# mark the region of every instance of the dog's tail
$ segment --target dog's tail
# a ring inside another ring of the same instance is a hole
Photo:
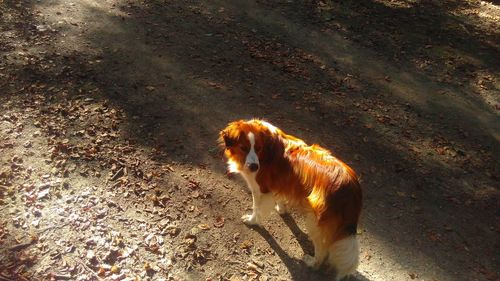
[[[340,280],[346,276],[354,272],[359,264],[359,244],[356,235],[351,235],[336,242],[330,246],[328,260],[329,264],[335,268],[337,273],[336,280]]]

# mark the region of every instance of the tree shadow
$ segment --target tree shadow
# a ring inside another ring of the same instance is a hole
[[[224,173],[221,162],[213,151],[218,130],[234,119],[263,116],[293,134],[335,149],[335,153],[360,171],[366,196],[364,222],[366,229],[391,246],[387,251],[399,256],[396,262],[409,269],[417,268],[413,253],[422,253],[445,271],[458,276],[466,270],[462,257],[469,255],[482,257],[479,263],[491,266],[488,255],[483,255],[484,242],[495,236],[487,224],[476,219],[483,211],[494,217],[496,197],[491,195],[473,197],[477,189],[488,190],[495,178],[479,176],[481,170],[496,175],[498,163],[480,150],[495,150],[496,141],[492,134],[475,125],[478,116],[486,115],[480,123],[491,126],[491,110],[480,112],[484,105],[482,101],[465,97],[474,105],[465,107],[451,98],[440,99],[433,103],[416,94],[423,89],[416,79],[431,80],[411,68],[398,84],[406,84],[414,98],[387,92],[402,93],[374,76],[383,72],[384,67],[376,68],[357,82],[349,82],[351,69],[362,68],[368,55],[358,44],[359,40],[344,46],[335,46],[339,36],[323,33],[315,18],[312,23],[306,9],[300,9],[301,1],[287,6],[266,1],[236,7],[228,1],[219,1],[214,5],[175,3],[171,5],[153,1],[142,6],[130,3],[115,7],[124,15],[111,14],[97,7],[84,7],[85,20],[91,23],[102,17],[110,25],[89,30],[83,37],[92,47],[92,52],[57,55],[48,51],[43,59],[53,60],[59,69],[40,69],[30,65],[22,66],[12,79],[43,81],[50,87],[64,84],[69,96],[49,96],[47,103],[60,104],[87,96],[104,101],[123,112],[124,137],[141,147],[155,149],[154,158],[167,163],[173,161],[188,165],[204,165],[219,175]],[[363,21],[363,14],[354,13],[357,7],[375,5],[374,25],[383,15],[403,13],[395,22],[410,18],[413,12],[396,11],[370,1],[340,1],[341,5],[355,16],[355,20],[339,15],[341,26]],[[427,140],[439,139],[439,147],[457,145],[464,155],[458,153],[455,159],[460,164],[444,162],[431,150],[412,155],[413,148],[426,145]],[[300,264],[287,256],[267,231],[258,232],[279,255],[293,276],[307,278]],[[311,251],[305,235],[291,219],[283,218],[303,248]],[[361,39],[369,35],[357,29],[349,29],[341,35]],[[393,124],[377,122],[398,115],[416,119],[415,123],[407,123],[403,117]],[[405,135],[404,126],[413,126],[412,130],[422,132],[423,136]],[[457,122],[465,119],[462,127],[470,136],[464,139],[458,132]],[[454,119],[438,118],[443,113],[457,112]],[[457,245],[466,244],[471,253],[464,254]],[[366,108],[358,108],[356,104],[360,99],[367,102]],[[470,168],[476,154],[481,166]],[[221,197],[234,195],[217,190],[213,193]],[[477,229],[482,229],[488,239],[476,236]],[[456,228],[452,232],[443,228],[443,222]],[[300,34],[318,34],[314,41]],[[465,41],[484,44],[470,36]],[[424,44],[421,37],[411,48]],[[412,27],[417,21],[411,20],[404,28]],[[83,95],[76,88],[90,90]],[[464,225],[464,221],[474,221],[473,225]],[[24,24],[15,28],[23,31]],[[392,43],[381,47],[389,49]],[[430,6],[422,11],[431,12]],[[460,34],[448,34],[455,38]],[[385,58],[374,61],[386,62]]]
[[[462,97],[474,102],[488,102],[490,107],[495,106],[494,101],[478,94],[470,94],[477,91],[470,82],[477,82],[483,71],[494,72],[499,61],[497,40],[499,35],[495,32],[493,20],[484,18],[484,24],[478,24],[478,20],[465,11],[479,7],[479,3],[459,1],[443,1],[439,2],[429,1],[380,1],[364,0],[362,1],[312,1],[305,5],[298,3],[281,6],[286,17],[293,21],[319,26],[324,29],[333,29],[358,45],[376,50],[378,55],[395,64],[410,66],[433,80],[438,80],[458,91],[466,85],[471,87],[460,93]],[[498,86],[490,85],[490,91],[498,90]]]

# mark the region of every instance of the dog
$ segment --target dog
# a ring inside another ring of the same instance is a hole
[[[337,281],[355,271],[359,263],[359,245],[356,237],[358,222],[362,206],[362,192],[357,175],[350,167],[335,157],[326,149],[316,144],[308,145],[301,139],[287,134],[267,121],[257,119],[233,121],[220,132],[218,140],[227,161],[228,172],[241,174],[251,191],[253,200],[252,213],[242,216],[243,222],[249,225],[260,225],[264,216],[268,214],[274,206],[279,214],[284,214],[290,205],[305,214],[307,232],[314,245],[314,257],[304,255],[304,263],[317,270],[324,262],[335,268]]]

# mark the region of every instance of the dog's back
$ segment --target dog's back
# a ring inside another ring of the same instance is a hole
[[[317,145],[310,146],[300,139],[287,134],[267,122],[255,119],[247,121],[242,120],[231,123],[222,131],[219,139],[224,148],[230,170],[242,174],[252,192],[254,205],[252,214],[243,216],[243,221],[248,224],[259,224],[259,219],[269,203],[283,200],[298,207],[306,213],[306,225],[315,249],[315,256],[304,259],[308,265],[317,268],[326,260],[337,270],[337,280],[352,272],[357,268],[359,257],[359,246],[356,237],[358,220],[361,210],[362,194],[357,176],[351,168],[335,157],[327,150]]]
[[[300,184],[289,184],[288,188],[274,187],[279,190],[270,190],[277,192],[291,202],[300,202],[299,207],[309,213],[306,224],[312,240],[316,240],[321,245],[315,249],[316,255],[322,254],[327,256],[329,264],[336,268],[338,280],[355,270],[359,262],[359,246],[356,237],[358,222],[362,206],[362,191],[356,174],[349,166],[335,157],[327,150],[317,145],[309,146],[293,136],[285,135],[282,139],[285,153],[278,152],[284,159],[275,159],[281,166],[290,164],[289,175],[276,175],[280,177],[286,177],[300,181]],[[294,187],[301,190],[289,190]]]

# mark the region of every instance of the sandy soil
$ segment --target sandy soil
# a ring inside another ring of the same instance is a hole
[[[124,1],[53,1],[0,1],[0,280],[332,280],[332,274],[308,269],[301,260],[303,253],[312,254],[312,246],[304,232],[300,215],[294,213],[284,217],[273,214],[263,228],[247,228],[239,218],[250,209],[252,200],[241,179],[227,175],[216,142],[219,130],[232,120],[260,116],[301,139],[326,146],[360,173],[365,198],[359,237],[362,247],[361,264],[352,281],[413,280],[499,280],[499,186],[500,90],[499,77],[500,7],[491,1],[406,1],[402,0],[316,1]]]

